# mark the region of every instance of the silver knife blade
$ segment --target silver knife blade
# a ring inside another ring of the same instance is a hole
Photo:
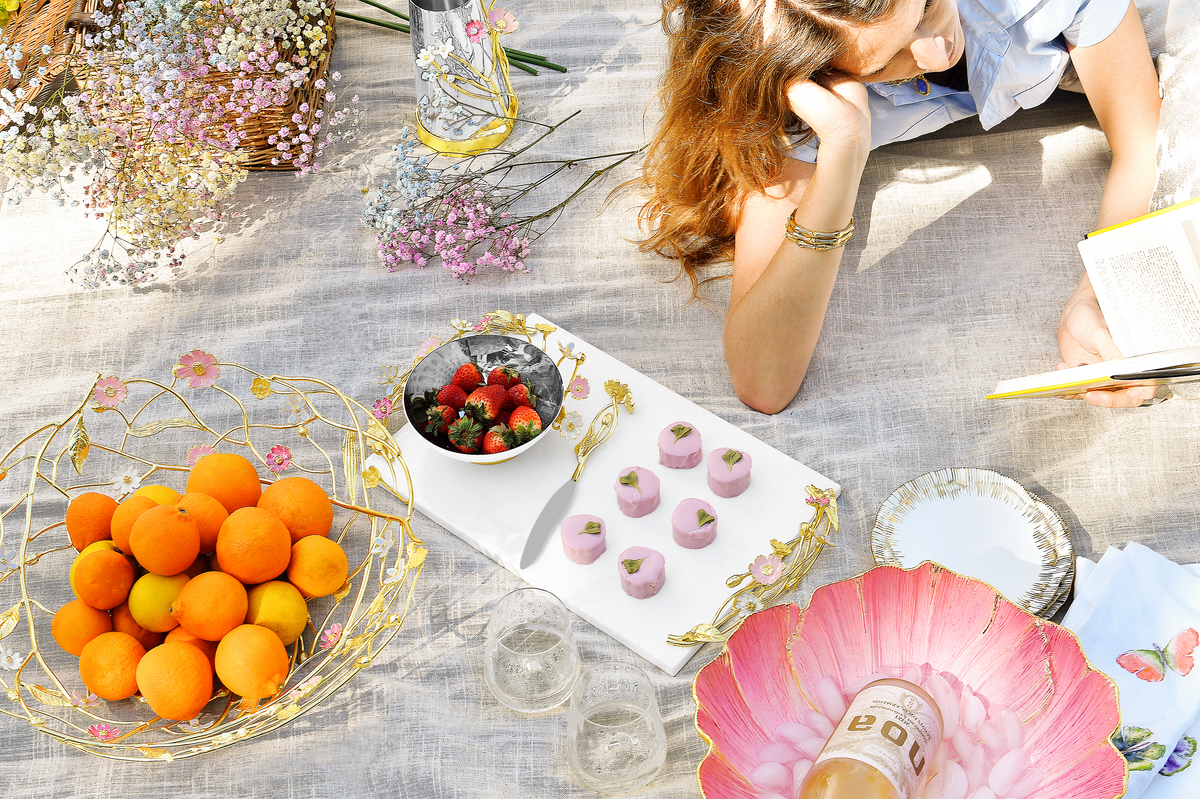
[[[569,507],[578,484],[573,477],[557,490],[546,503],[534,524],[527,539],[519,564],[522,569],[529,567],[540,555],[555,526]]]

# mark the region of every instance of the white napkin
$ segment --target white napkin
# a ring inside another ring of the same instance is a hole
[[[1178,672],[1187,669],[1200,625],[1200,568],[1179,566],[1140,544],[1129,543],[1123,551],[1111,547],[1095,566],[1082,558],[1077,564],[1076,597],[1062,624],[1076,633],[1092,665],[1109,675],[1118,685],[1121,713],[1121,731],[1130,761],[1130,777],[1125,799],[1200,798],[1200,769],[1181,768],[1195,752],[1185,735],[1196,741],[1200,728],[1200,669],[1192,669],[1186,676]],[[1154,682],[1137,676],[1138,671],[1145,677],[1163,675]]]

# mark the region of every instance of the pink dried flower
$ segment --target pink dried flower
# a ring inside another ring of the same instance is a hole
[[[492,28],[503,34],[509,34],[515,32],[519,27],[519,23],[515,18],[513,14],[500,7],[495,7],[488,15],[488,21]]]
[[[391,414],[393,410],[393,406],[392,401],[388,398],[383,398],[376,400],[373,406],[373,416],[380,420],[386,420]]]
[[[107,723],[102,723],[98,724],[93,724],[88,727],[87,732],[94,737],[101,741],[109,741],[114,739],[120,737],[121,733],[119,729]]]
[[[279,474],[286,470],[290,465],[292,460],[292,455],[289,448],[283,445],[275,445],[269,452],[267,458],[267,465],[269,470],[275,474]]]
[[[336,645],[340,639],[342,631],[342,625],[339,623],[334,623],[321,635],[320,646],[321,649],[328,649]]]
[[[206,445],[196,445],[189,449],[187,456],[187,464],[189,468],[194,467],[197,461],[206,456],[215,453],[215,449]]]
[[[771,585],[784,575],[784,565],[782,560],[773,554],[766,556],[759,556],[750,566],[750,571],[756,582],[765,585]]]
[[[97,381],[93,394],[93,401],[102,407],[113,408],[120,404],[127,396],[128,390],[125,384],[116,377],[106,377]]]
[[[176,378],[185,379],[191,388],[204,387],[211,387],[219,375],[219,369],[215,357],[200,350],[194,350],[181,357],[174,371]]]
[[[586,378],[582,376],[576,376],[570,383],[568,387],[568,391],[572,397],[578,400],[586,399],[590,393],[590,385]]]

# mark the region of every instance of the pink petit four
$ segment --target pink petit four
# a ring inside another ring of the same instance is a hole
[[[581,564],[591,564],[606,550],[606,531],[604,523],[599,517],[588,515],[576,515],[566,518],[562,523],[560,529],[562,544],[566,555],[571,561]]]
[[[750,485],[752,460],[748,453],[727,448],[720,448],[711,452],[707,459],[708,481],[709,487],[717,496],[729,498],[740,494]]]
[[[691,422],[678,421],[669,425],[661,432],[658,440],[659,456],[659,463],[669,468],[680,469],[692,468],[702,461],[702,445],[700,433]]]
[[[657,476],[649,470],[642,467],[627,467],[619,472],[618,480],[614,485],[618,506],[625,515],[632,517],[641,517],[653,511],[658,506],[660,485]]]
[[[653,596],[661,590],[665,581],[665,558],[661,553],[645,547],[635,546],[627,549],[620,554],[617,563],[617,568],[623,590],[632,597],[642,599]]]
[[[717,532],[717,521],[714,508],[707,502],[693,497],[681,501],[672,514],[671,521],[674,541],[681,546],[690,549],[697,549],[705,547],[715,539]]]

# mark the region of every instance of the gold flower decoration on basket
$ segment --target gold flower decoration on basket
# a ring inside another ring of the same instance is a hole
[[[667,643],[685,648],[712,642],[725,642],[749,615],[768,606],[770,602],[784,592],[796,588],[815,563],[826,544],[833,546],[828,537],[839,530],[835,494],[832,489],[821,489],[809,484],[805,503],[813,508],[813,517],[799,526],[798,535],[786,542],[771,539],[772,553],[756,557],[746,571],[727,578],[726,587],[736,590],[718,610],[711,622],[697,625],[685,634],[668,636]]]
[[[99,377],[82,402],[61,420],[35,429],[0,457],[0,688],[0,711],[66,744],[103,757],[126,760],[173,760],[198,755],[272,731],[323,703],[372,661],[403,626],[427,551],[411,526],[413,507],[375,489],[379,482],[364,470],[364,459],[373,452],[386,453],[399,483],[412,483],[394,440],[368,409],[320,379],[263,374],[196,349],[181,357],[168,381]],[[322,485],[334,504],[334,524],[329,536],[345,549],[351,566],[346,584],[331,596],[308,601],[309,623],[289,651],[291,661],[288,682],[274,698],[244,701],[221,688],[197,718],[175,722],[157,717],[139,697],[108,703],[88,693],[80,678],[77,659],[61,649],[50,634],[50,622],[58,607],[72,599],[67,573],[75,554],[64,526],[67,503],[79,493],[99,492],[122,498],[142,485],[183,485],[192,462],[212,451],[241,454],[257,466],[260,479],[301,475]]]

